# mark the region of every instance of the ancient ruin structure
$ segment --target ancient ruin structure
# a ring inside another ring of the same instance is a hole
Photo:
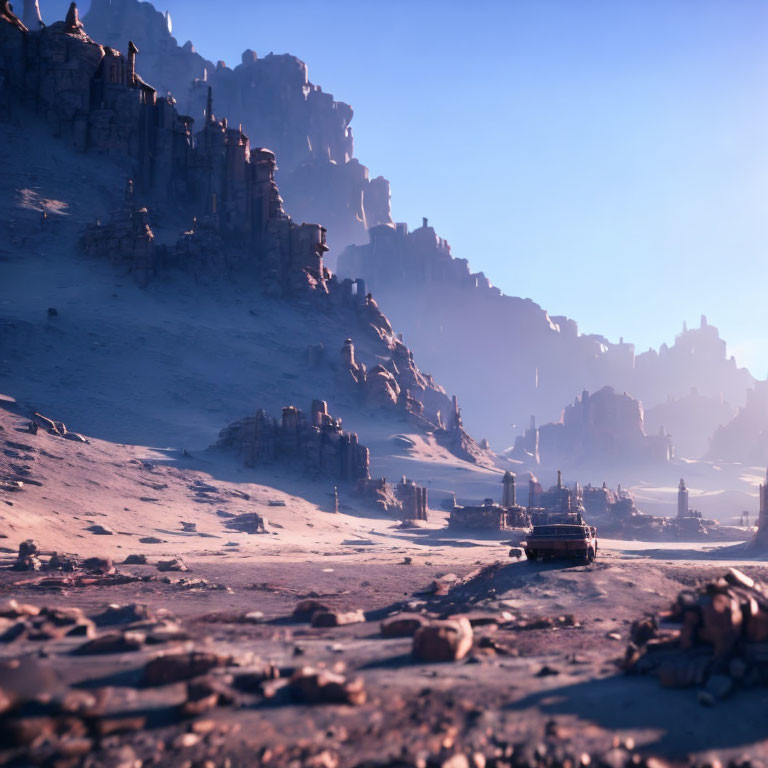
[[[528,424],[531,412],[539,422],[551,421],[560,413],[563,403],[570,401],[584,389],[595,392],[607,384],[632,394],[648,408],[687,395],[694,386],[702,397],[709,399],[718,416],[703,415],[703,421],[716,423],[722,408],[718,403],[740,405],[754,379],[729,356],[716,329],[703,318],[700,328],[684,328],[673,344],[636,355],[635,347],[621,338],[617,344],[598,334],[581,334],[576,322],[564,316],[551,316],[533,301],[503,294],[481,273],[472,272],[466,260],[454,257],[448,245],[425,220],[422,226],[410,232],[405,224],[387,225],[371,228],[369,244],[348,248],[337,260],[339,274],[364,278],[398,328],[403,330],[419,359],[462,399],[470,432],[485,435],[499,446],[510,445],[514,425]],[[671,427],[662,420],[654,419],[652,432]],[[494,376],[481,376],[493,356]],[[685,415],[674,416],[670,426],[684,424]],[[499,350],[512,350],[511,354],[499,355]]]
[[[428,499],[427,487],[419,486],[411,480],[403,476],[401,480],[397,485],[395,490],[396,496],[402,505],[402,511],[404,519],[427,521]]]
[[[564,410],[560,420],[537,428],[533,419],[531,428],[516,441],[513,456],[531,462],[564,463],[570,466],[598,462],[602,464],[627,462],[663,463],[673,459],[674,451],[670,436],[664,433],[652,436],[645,434],[642,403],[625,393],[619,395],[610,387],[605,387],[591,395],[586,391]]]
[[[530,523],[528,512],[525,508],[516,503],[515,480],[515,474],[508,471],[503,474],[502,483],[503,488],[501,505],[497,504],[490,498],[485,499],[482,504],[474,506],[464,506],[454,505],[450,511],[448,526],[451,528],[482,531],[499,531],[526,527]]]
[[[262,409],[253,416],[244,418],[226,427],[221,431],[215,447],[236,453],[246,466],[253,467],[278,461],[300,462],[309,476],[347,482],[355,482],[369,477],[370,458],[368,449],[359,443],[357,434],[342,431],[341,420],[331,417],[324,401],[314,400],[308,417],[300,410],[293,406],[284,407],[281,420],[269,417]]]
[[[381,511],[390,514],[408,522],[428,520],[428,492],[426,488],[403,476],[400,482],[393,486],[384,478],[365,478],[358,481],[356,489],[357,494],[365,499]]]
[[[558,522],[572,522],[580,524],[584,521],[584,509],[582,497],[582,490],[577,482],[573,487],[569,487],[563,482],[561,470],[557,470],[557,483],[545,491],[535,476],[531,473],[529,477],[528,512],[532,523],[537,525]]]
[[[293,56],[269,54],[261,57],[250,49],[243,52],[240,63],[232,69],[223,62],[214,63],[197,54],[191,42],[179,45],[173,35],[169,17],[155,10],[150,4],[133,0],[92,0],[84,25],[95,38],[116,49],[124,48],[128,39],[133,40],[141,51],[140,71],[149,73],[160,94],[172,93],[180,111],[200,123],[208,113],[207,92],[211,87],[220,112],[227,115],[232,126],[239,124],[255,143],[272,148],[280,162],[280,184],[289,213],[299,221],[322,221],[328,229],[331,246],[338,251],[350,243],[367,241],[366,228],[391,221],[389,205],[389,183],[382,177],[370,179],[368,169],[355,158],[351,124],[353,109],[309,81],[306,64]]]
[[[131,162],[132,195],[107,225],[96,225],[85,234],[84,246],[90,253],[113,251],[118,259],[139,260],[135,268],[144,280],[156,267],[159,258],[152,240],[148,215],[139,201],[154,195],[188,209],[198,224],[185,234],[181,256],[193,251],[189,244],[199,233],[216,232],[239,256],[239,260],[257,269],[267,290],[275,293],[326,292],[330,274],[324,266],[325,229],[317,224],[296,224],[285,214],[275,181],[275,153],[263,148],[251,148],[247,134],[213,115],[210,89],[206,116],[200,131],[193,131],[195,120],[178,112],[172,96],[161,96],[136,73],[139,47],[127,40],[128,57],[115,48],[101,46],[86,34],[73,3],[66,20],[32,32],[19,23],[0,25],[0,42],[3,52],[0,63],[5,101],[43,113],[56,133],[67,138],[78,151],[121,155]],[[181,263],[172,250],[167,259]]]
[[[677,505],[677,518],[680,519],[690,516],[691,512],[689,508],[689,494],[684,479],[681,478],[678,486]]]

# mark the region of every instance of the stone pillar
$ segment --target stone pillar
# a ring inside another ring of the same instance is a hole
[[[515,474],[510,471],[506,471],[502,479],[503,487],[502,506],[508,508],[516,506]]]
[[[346,338],[341,351],[341,359],[342,365],[348,368],[356,369],[357,365],[355,359],[355,352],[354,345],[351,338]]]
[[[133,42],[129,40],[128,45],[128,58],[127,81],[128,87],[133,87],[135,83],[135,72],[136,54],[140,51]]]
[[[43,26],[39,7],[38,0],[24,0],[23,17],[23,24],[31,31],[39,31]]]
[[[682,518],[687,517],[689,513],[689,495],[684,479],[681,478],[678,488],[677,511],[677,517]]]
[[[757,525],[757,537],[763,541],[768,540],[768,471],[767,469],[765,483],[759,486],[759,513]]]

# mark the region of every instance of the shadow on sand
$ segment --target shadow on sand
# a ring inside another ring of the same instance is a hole
[[[508,710],[519,711],[536,708],[546,715],[571,715],[613,731],[644,730],[655,733],[655,737],[644,748],[672,757],[682,757],[692,752],[742,748],[765,738],[765,724],[762,715],[768,703],[768,689],[756,689],[739,692],[726,702],[712,708],[701,707],[695,689],[673,690],[660,688],[656,679],[616,676],[568,685],[531,694],[508,705]]]

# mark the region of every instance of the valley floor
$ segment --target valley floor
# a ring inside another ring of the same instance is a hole
[[[4,734],[2,760],[57,765],[290,765],[294,766],[548,764],[559,755],[617,766],[652,754],[676,763],[739,756],[768,757],[763,715],[768,688],[742,690],[711,708],[700,706],[695,689],[667,690],[653,678],[627,677],[619,669],[632,620],[667,607],[680,590],[716,576],[732,563],[715,546],[603,541],[600,559],[591,566],[517,561],[508,557],[510,538],[462,539],[444,528],[444,513],[434,512],[424,528],[400,529],[394,519],[369,511],[350,493],[343,493],[341,513],[332,514],[328,488],[275,469],[245,470],[213,452],[179,455],[92,440],[89,444],[22,432],[25,421],[10,408],[2,410],[3,474],[27,472],[23,489],[0,492],[0,595],[40,608],[77,609],[97,620],[96,633],[129,644],[101,653],[75,653],[89,638],[52,632],[1,635],[0,690],[38,702]],[[411,658],[412,639],[382,637],[381,620],[404,609],[434,617],[462,613],[475,625],[473,651],[457,662],[425,663]],[[184,680],[157,686],[142,684],[144,666],[154,657],[192,651],[231,657],[208,672],[205,684],[224,691],[215,705],[203,700],[193,715],[178,711],[191,694]],[[51,550],[114,559],[117,577],[79,578],[57,572],[11,570],[20,542],[33,537],[46,559]],[[291,677],[304,665],[363,679],[366,702],[311,704],[293,699]],[[334,627],[314,627],[291,616],[298,602],[315,598],[333,611],[363,610],[365,621]],[[267,534],[247,534],[227,528],[230,515],[256,510],[268,519]],[[124,625],[102,617],[110,604],[147,606],[147,613]],[[51,701],[72,701],[78,714],[52,720]],[[182,557],[187,572],[158,572],[158,561]],[[768,565],[754,560],[742,568],[756,578],[765,575]],[[4,631],[16,625],[15,609],[3,602]],[[131,554],[145,554],[147,565],[121,564]],[[104,525],[112,534],[93,534],[92,525]],[[197,531],[183,531],[182,522],[195,522]]]

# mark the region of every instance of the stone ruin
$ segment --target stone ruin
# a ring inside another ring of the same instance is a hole
[[[337,251],[350,243],[367,241],[367,227],[391,221],[389,182],[381,177],[370,179],[368,169],[355,158],[351,122],[354,110],[309,80],[306,64],[293,55],[269,53],[263,57],[248,48],[236,66],[210,61],[198,54],[189,40],[182,45],[173,36],[169,16],[138,0],[93,0],[83,22],[95,38],[118,50],[131,38],[141,50],[143,66],[161,93],[173,93],[180,111],[201,122],[207,111],[207,90],[211,86],[222,114],[228,115],[231,125],[242,124],[247,133],[275,152],[280,161],[280,184],[292,216],[299,221],[323,221],[333,237],[332,247]]]
[[[450,511],[448,528],[484,531],[499,531],[522,528],[526,528],[530,522],[530,517],[527,510],[517,503],[516,496],[515,474],[507,470],[502,477],[503,490],[501,504],[497,504],[490,498],[484,500],[482,504],[474,506],[462,506],[454,504]]]
[[[381,511],[398,517],[407,522],[428,520],[428,492],[426,488],[403,476],[397,484],[393,485],[387,482],[386,478],[368,478],[359,480],[356,487],[356,493]]]
[[[8,10],[0,18],[0,103],[12,114],[24,108],[42,115],[56,134],[68,140],[77,151],[109,154],[129,165],[130,181],[124,209],[115,212],[110,222],[90,227],[82,240],[86,252],[109,255],[125,263],[145,281],[164,261],[183,266],[209,243],[211,231],[221,237],[240,262],[253,266],[268,292],[291,295],[303,292],[327,292],[328,270],[324,267],[325,229],[317,224],[295,224],[285,212],[274,178],[276,164],[274,152],[260,147],[252,149],[246,133],[213,114],[211,93],[208,89],[206,113],[201,130],[194,132],[194,119],[178,112],[172,95],[160,96],[135,70],[139,48],[127,39],[127,56],[115,48],[99,45],[87,35],[73,2],[65,20],[33,32]],[[148,213],[140,199],[156,198],[187,210],[194,222],[176,247],[162,249],[155,244]],[[196,248],[193,240],[200,238],[202,247]]]
[[[307,474],[314,477],[353,483],[370,477],[370,458],[368,449],[359,443],[357,434],[342,431],[341,420],[331,417],[325,401],[313,400],[308,420],[304,412],[293,406],[283,407],[281,420],[270,417],[264,410],[226,426],[221,432],[215,447],[236,454],[246,466],[253,467],[282,461],[300,463]]]
[[[355,346],[351,338],[345,340],[341,349],[339,365],[342,380],[357,390],[368,407],[400,411],[412,422],[432,434],[437,442],[458,457],[473,463],[489,461],[493,455],[487,446],[483,449],[464,429],[460,411],[456,397],[449,399],[443,388],[436,384],[431,376],[420,371],[414,361],[413,354],[400,339],[389,337],[390,360],[380,361],[370,369],[356,357]],[[378,309],[369,294],[364,307],[376,320]],[[443,419],[447,415],[447,424]],[[363,281],[356,281],[364,286]]]
[[[599,461],[603,463],[639,462],[646,463],[666,463],[675,456],[670,436],[661,429],[658,435],[647,435],[644,428],[643,408],[640,402],[626,393],[618,394],[609,385],[592,394],[585,391],[564,409],[559,421],[537,427],[533,418],[530,428],[516,440],[511,456],[530,463],[564,462],[570,465],[581,465]]]

